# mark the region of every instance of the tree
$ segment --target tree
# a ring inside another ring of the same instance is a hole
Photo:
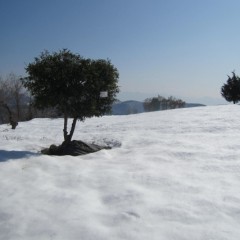
[[[22,116],[23,110],[24,101],[25,93],[24,88],[20,80],[20,76],[15,75],[14,73],[10,73],[10,74],[5,77],[7,78],[0,78],[0,104],[1,110],[5,110],[6,111],[1,111],[1,122],[8,122],[11,124],[13,129],[15,129],[17,125],[17,122],[24,119],[24,116]]]
[[[236,72],[232,72],[233,77],[228,76],[228,78],[227,83],[222,86],[221,91],[221,95],[227,100],[225,101],[236,103],[239,101],[240,101],[240,78],[234,73]]]
[[[71,141],[75,128],[77,120],[83,121],[87,118],[95,116],[99,117],[110,111],[112,102],[115,100],[116,93],[118,93],[119,89],[117,84],[119,75],[117,69],[111,64],[110,60],[97,60],[85,59],[78,54],[74,54],[66,49],[51,54],[47,51],[42,52],[39,57],[36,57],[34,62],[31,63],[25,68],[29,76],[23,79],[23,84],[31,93],[34,99],[34,103],[37,108],[42,109],[49,107],[54,107],[63,114],[64,118],[64,128],[63,126],[64,143],[67,144]],[[72,124],[69,134],[68,131],[68,119],[73,118]]]

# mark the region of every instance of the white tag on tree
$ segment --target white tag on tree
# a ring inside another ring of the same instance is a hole
[[[108,92],[107,91],[103,91],[101,92],[100,93],[100,98],[107,98],[108,96]]]

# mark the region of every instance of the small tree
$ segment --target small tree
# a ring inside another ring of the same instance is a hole
[[[227,100],[225,101],[236,103],[239,101],[240,101],[240,78],[234,73],[236,72],[232,72],[233,76],[232,77],[228,76],[228,78],[227,83],[222,86],[221,91],[221,95]]]
[[[34,98],[34,103],[37,108],[42,109],[49,107],[55,107],[64,115],[64,128],[63,126],[64,143],[67,144],[71,141],[75,128],[78,119],[82,121],[86,118],[89,118],[95,116],[101,116],[111,110],[111,103],[115,100],[116,93],[118,93],[119,89],[117,84],[119,75],[117,69],[113,66],[109,60],[97,60],[85,59],[79,55],[71,53],[68,49],[64,49],[62,50],[51,54],[47,51],[41,53],[39,57],[36,57],[34,62],[29,64],[26,68],[26,70],[29,76],[23,79],[24,86],[29,90]],[[73,118],[73,120],[70,132],[68,134],[68,118]]]

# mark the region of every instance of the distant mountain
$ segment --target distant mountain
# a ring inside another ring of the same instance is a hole
[[[140,113],[144,112],[143,102],[136,101],[132,100],[128,100],[130,101],[118,102],[112,105],[112,115],[122,115],[133,114]]]
[[[194,107],[200,107],[205,106],[207,105],[195,103],[186,103],[185,106],[185,108]]]
[[[121,102],[120,101],[113,104],[112,106],[112,110],[111,114],[114,115],[124,115],[141,113],[145,112],[143,105],[143,102],[131,100],[127,101]],[[195,103],[186,103],[185,108],[193,107],[197,107],[204,106],[206,105]]]

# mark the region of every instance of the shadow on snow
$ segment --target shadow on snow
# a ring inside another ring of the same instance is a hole
[[[40,153],[36,153],[28,151],[12,151],[4,150],[0,150],[0,162],[4,162],[10,160],[14,160],[24,158],[29,158],[31,156],[38,156],[39,154]]]

